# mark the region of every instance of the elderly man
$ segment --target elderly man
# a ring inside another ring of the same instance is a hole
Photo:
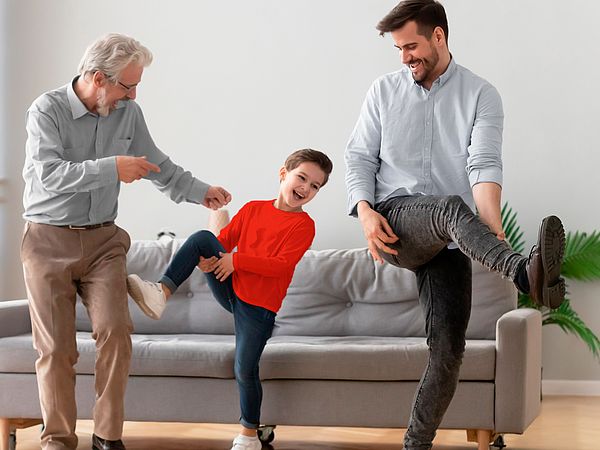
[[[36,365],[41,407],[45,427],[41,437],[43,450],[77,449],[74,363],[79,358],[76,345],[75,312],[76,293],[80,294],[90,316],[97,352],[95,371],[96,403],[94,409],[93,450],[125,449],[121,439],[124,416],[124,398],[131,356],[131,324],[127,303],[126,272],[126,255],[130,242],[127,232],[115,224],[120,184],[148,178],[175,202],[185,201],[216,209],[228,203],[232,197],[225,189],[204,183],[172,162],[153,142],[139,106],[134,100],[144,70],[152,61],[152,53],[133,38],[118,34],[108,34],[89,46],[80,62],[79,75],[66,85],[42,95],[34,101],[27,113],[27,139],[24,171],[24,217],[26,221],[21,253],[32,321],[33,341],[39,355]]]

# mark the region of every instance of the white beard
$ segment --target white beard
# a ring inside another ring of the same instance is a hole
[[[97,102],[96,111],[99,115],[103,117],[107,117],[110,114],[111,110],[110,105],[106,105],[106,98],[103,92],[102,94],[99,93],[97,98]]]

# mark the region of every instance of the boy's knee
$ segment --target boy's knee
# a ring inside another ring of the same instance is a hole
[[[234,368],[235,377],[238,383],[242,385],[255,382],[258,377],[256,372],[253,370],[240,367],[236,365]]]
[[[207,239],[215,238],[214,234],[211,231],[207,230],[199,230],[192,234],[189,238],[189,240],[191,240],[195,242],[206,242]]]

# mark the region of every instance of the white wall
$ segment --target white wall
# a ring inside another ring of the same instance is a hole
[[[205,181],[226,186],[235,197],[229,209],[234,212],[249,199],[275,197],[277,189],[277,171],[288,152],[307,145],[328,152],[336,166],[330,182],[308,208],[318,225],[314,248],[353,247],[365,245],[359,225],[345,214],[346,197],[343,179],[343,151],[368,86],[379,75],[397,69],[401,63],[389,37],[380,38],[373,26],[396,4],[396,0],[318,1],[255,0],[251,2],[107,0],[96,6],[82,1],[5,0],[8,14],[8,64],[4,70],[9,82],[6,123],[10,202],[5,260],[10,263],[8,278],[16,281],[0,288],[5,299],[24,296],[18,259],[22,207],[20,201],[24,139],[24,111],[37,95],[69,81],[87,44],[105,32],[116,31],[134,35],[154,52],[155,62],[145,73],[138,97],[156,143],[173,159]],[[590,230],[600,228],[600,210],[596,207],[598,154],[595,127],[600,115],[600,93],[594,85],[600,64],[594,53],[594,19],[600,16],[600,3],[576,0],[561,8],[543,0],[519,1],[446,0],[450,26],[449,44],[456,61],[491,81],[502,94],[506,117],[504,138],[505,185],[504,197],[517,210],[529,244],[533,242],[540,218],[549,213],[561,215],[568,229]],[[154,238],[159,228],[172,228],[181,238],[206,224],[208,211],[198,206],[173,204],[145,181],[123,187],[118,222],[136,238]],[[580,343],[545,326],[544,378],[600,379],[600,368]],[[573,304],[594,330],[600,334],[600,304],[597,285],[572,285]]]

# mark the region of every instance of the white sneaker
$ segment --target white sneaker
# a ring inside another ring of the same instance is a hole
[[[129,294],[145,314],[151,318],[157,320],[160,318],[166,306],[166,296],[160,283],[158,283],[142,280],[138,275],[132,274],[127,277],[127,287]]]
[[[259,437],[253,437],[245,436],[240,434],[234,439],[233,444],[231,450],[262,450],[262,444],[258,438]]]

